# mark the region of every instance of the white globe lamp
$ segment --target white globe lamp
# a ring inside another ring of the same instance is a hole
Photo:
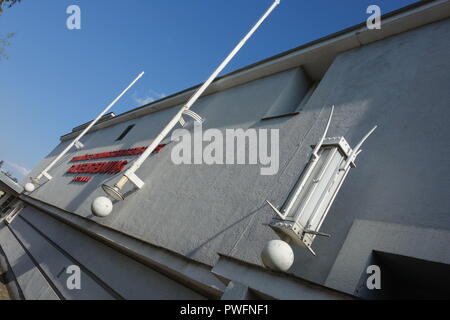
[[[35,187],[33,183],[29,182],[25,184],[24,188],[26,192],[33,192],[35,189]]]
[[[91,206],[91,210],[94,215],[100,217],[105,217],[109,215],[112,211],[113,207],[112,201],[109,198],[102,196],[95,198]]]
[[[263,250],[261,254],[261,258],[264,265],[268,268],[277,271],[287,271],[292,265],[294,261],[294,255],[293,251],[291,247],[287,242],[280,240],[270,240],[266,245]]]

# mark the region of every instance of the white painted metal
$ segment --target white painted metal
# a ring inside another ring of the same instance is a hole
[[[79,141],[76,141],[74,145],[77,149],[81,149],[85,146]]]
[[[79,141],[100,119],[105,113],[109,111],[124,94],[143,76],[144,72],[142,72],[129,84],[127,88],[122,91],[90,124],[63,150],[35,179],[32,179],[33,182],[38,183],[40,179],[44,176],[50,180],[51,176],[47,173],[74,145],[79,145],[77,146],[83,145]]]
[[[352,154],[350,155],[348,160],[344,168],[342,169],[346,170],[350,165],[354,164],[354,161],[358,155],[359,155],[362,150],[360,150],[360,149],[362,145],[366,140],[377,128],[377,126],[374,126],[360,141],[355,147],[353,150]]]
[[[334,105],[333,105],[323,134],[319,142],[314,149],[312,153],[311,159],[309,163],[305,172],[304,178],[300,181],[300,185],[297,187],[295,192],[288,198],[287,205],[282,212],[284,217],[280,218],[284,219],[292,209],[293,205],[304,186],[317,163],[318,156],[317,153],[322,145],[328,131],[334,111]]]
[[[188,116],[190,117],[199,123],[202,123],[204,120],[198,114],[191,110],[185,110],[183,114]],[[185,121],[182,116],[179,121],[180,124],[184,127],[186,125],[186,121]]]
[[[312,155],[313,157],[312,161],[316,161],[318,157],[317,153],[318,151],[321,147],[326,136],[330,125],[334,110],[334,104],[331,108],[331,110],[327,123],[326,127],[320,141],[316,146],[313,151]]]
[[[52,178],[51,174],[50,176],[45,170],[44,172],[43,170],[42,175],[45,177],[49,180],[53,179]]]
[[[125,184],[130,180],[128,176],[133,176],[147,158],[176,125],[179,122],[183,123],[182,116],[184,114],[193,115],[189,110],[191,107],[205,91],[214,80],[232,59],[276,7],[276,6],[280,4],[280,0],[275,0],[271,6],[238,44],[218,67],[180,110],[176,114],[141,155],[124,174],[116,184],[112,187],[105,184],[102,187],[105,192],[116,200],[122,200],[124,199],[120,191]]]
[[[281,213],[272,203],[267,200],[266,201],[268,205],[269,203],[269,205],[272,209],[281,219],[285,219],[286,217],[286,215]]]
[[[145,183],[144,183],[135,173],[131,172],[124,173],[130,181],[131,182],[138,188],[141,189]]]
[[[316,236],[323,236],[330,237],[325,233],[319,232],[321,226],[331,206],[351,167],[354,167],[354,161],[361,151],[360,147],[373,132],[377,127],[376,126],[367,133],[356,146],[353,150],[351,148],[343,137],[325,138],[329,127],[334,108],[332,108],[324,133],[318,144],[314,148],[311,158],[302,175],[288,198],[286,202],[285,208],[281,211],[268,201],[267,202],[277,215],[269,225],[285,240],[289,238],[293,243],[307,248],[315,255],[314,251],[310,248]]]

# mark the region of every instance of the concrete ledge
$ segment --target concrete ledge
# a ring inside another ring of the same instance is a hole
[[[21,199],[46,214],[70,226],[103,243],[164,275],[209,298],[215,299],[219,299],[225,289],[225,285],[218,280],[211,272],[211,267],[194,261],[164,248],[153,245],[139,239],[131,237],[125,234],[98,224],[90,220],[24,195],[20,195]]]
[[[284,273],[271,271],[256,265],[249,264],[244,262],[224,255],[220,255],[220,259],[213,268],[212,272],[224,281],[228,280],[246,286],[257,294],[270,299],[297,300],[329,300],[352,299],[352,296],[315,284],[311,282],[288,275]]]
[[[64,298],[72,300],[110,300],[120,298],[105,284],[99,283],[98,279],[93,278],[86,268],[68,254],[50,242],[31,224],[20,215],[9,227],[16,237],[33,258],[40,268],[41,272],[45,273],[46,277]],[[76,265],[80,267],[80,276],[82,280],[82,285],[80,290],[72,290],[68,289],[66,283],[68,275],[65,271],[69,265]]]

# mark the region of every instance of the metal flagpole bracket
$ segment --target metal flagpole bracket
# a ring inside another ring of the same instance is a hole
[[[78,150],[83,148],[84,146],[80,141],[76,141],[74,144],[74,145]]]
[[[48,179],[49,180],[53,179],[52,178],[52,176],[45,171],[44,172],[43,170],[42,175]]]
[[[126,172],[124,175],[128,178],[130,182],[134,184],[138,189],[140,189],[144,186],[144,182],[133,172]]]
[[[190,117],[196,121],[198,123],[203,123],[204,121],[204,119],[196,113],[194,111],[190,110],[185,110],[183,113],[183,115],[186,115]],[[182,116],[181,116],[179,120],[179,122],[181,125],[181,126],[185,127],[186,123],[186,122]]]

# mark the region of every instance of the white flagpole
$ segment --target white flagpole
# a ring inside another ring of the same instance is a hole
[[[141,155],[125,173],[113,187],[103,184],[102,188],[108,195],[117,200],[122,200],[124,199],[120,191],[129,180],[139,188],[145,183],[134,174],[153,151],[175,126],[180,120],[184,112],[190,109],[191,107],[205,91],[218,75],[226,66],[254,33],[275,8],[280,4],[280,0],[275,0],[271,6],[238,44],[230,53],[214,72],[210,76],[206,81],[194,94],[188,101],[170,121]],[[112,204],[108,198],[100,197],[95,199],[92,206],[94,213],[100,216],[104,216],[110,213],[112,209]]]
[[[141,72],[114,100],[89,124],[70,144],[50,163],[36,178],[32,178],[33,183],[27,183],[25,186],[25,190],[29,192],[33,191],[35,187],[33,184],[38,184],[40,179],[44,176],[49,180],[53,179],[48,173],[49,170],[70,150],[74,145],[78,144],[81,138],[100,120],[102,116],[108,112],[125,93],[143,76],[144,72]]]

